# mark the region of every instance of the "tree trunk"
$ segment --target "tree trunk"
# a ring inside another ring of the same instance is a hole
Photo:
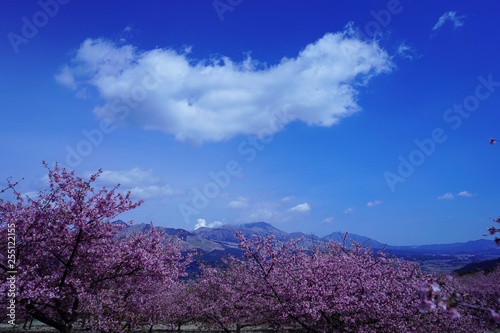
[[[65,326],[65,328],[64,333],[71,333],[73,328],[73,324],[71,323],[72,324],[67,323]]]
[[[25,321],[23,325],[23,329],[28,329],[28,330],[31,329],[33,321],[33,317],[29,316],[31,317],[25,319]],[[28,322],[29,324],[28,328],[27,328]]]
[[[37,311],[36,311],[32,313],[32,317],[37,320],[45,324],[54,328],[60,332],[63,333],[71,333],[72,325],[70,325],[67,327],[68,325],[57,321],[49,317],[44,314]]]

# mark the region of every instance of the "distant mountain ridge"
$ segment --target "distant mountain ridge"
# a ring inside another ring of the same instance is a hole
[[[376,252],[382,249],[391,256],[419,263],[423,270],[440,273],[449,273],[454,271],[462,274],[486,267],[490,268],[497,261],[490,261],[500,258],[500,246],[496,245],[494,241],[484,239],[460,243],[444,244],[435,244],[415,246],[393,246],[384,244],[364,236],[349,233],[345,239],[345,233],[335,232],[323,237],[299,232],[288,233],[278,229],[266,222],[255,222],[238,225],[231,225],[227,224],[216,228],[210,228],[204,227],[191,231],[175,228],[170,228],[154,226],[164,234],[165,239],[175,239],[183,252],[196,250],[198,261],[221,265],[223,257],[231,256],[240,257],[243,253],[239,248],[235,234],[240,231],[247,239],[255,235],[262,236],[273,235],[279,241],[285,242],[289,240],[303,239],[300,244],[304,249],[310,249],[319,244],[330,241],[344,241],[347,246],[354,242],[370,247]],[[114,222],[125,226],[122,231],[124,235],[145,231],[151,228],[150,224],[129,225],[121,221]],[[188,270],[192,273],[197,273],[198,267],[195,263]]]
[[[476,240],[472,241],[455,243],[445,244],[437,244],[414,246],[391,246],[391,248],[395,250],[402,249],[409,251],[413,250],[421,252],[434,252],[459,253],[478,253],[495,251],[500,250],[500,248],[496,245],[494,241],[482,239],[483,240]]]
[[[238,242],[234,235],[239,231],[246,237],[250,237],[254,235],[262,236],[273,235],[278,240],[283,242],[294,239],[303,239],[303,246],[307,247],[315,243],[326,242],[330,240],[337,241],[342,241],[344,237],[345,233],[339,232],[335,232],[323,237],[319,237],[315,235],[298,232],[288,233],[277,228],[266,222],[255,222],[236,225],[227,224],[216,228],[201,227],[193,231],[188,231],[183,229],[160,227],[154,226],[164,232],[166,236],[174,237],[178,238],[183,249],[195,248],[207,252],[215,250],[223,250],[229,248],[238,248]],[[494,241],[484,239],[459,243],[443,244],[436,244],[413,246],[393,246],[382,243],[365,236],[349,233],[346,239],[346,245],[355,242],[368,246],[375,250],[384,248],[387,251],[396,253],[400,252],[422,254],[426,253],[433,254],[464,254],[475,255],[479,254],[488,255],[496,255],[500,256],[500,247],[496,245]],[[124,230],[125,234],[147,230],[150,228],[150,224],[138,224],[136,225],[126,226]],[[116,223],[124,223],[121,221],[116,221]]]

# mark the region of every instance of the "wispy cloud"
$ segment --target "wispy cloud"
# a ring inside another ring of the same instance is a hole
[[[299,204],[289,209],[290,212],[299,213],[305,213],[310,211],[311,210],[311,206],[306,202],[305,203]]]
[[[438,20],[436,24],[434,25],[433,30],[436,30],[442,27],[448,21],[452,23],[454,28],[456,28],[460,27],[464,25],[464,20],[465,16],[457,16],[456,12],[454,11],[448,11],[443,14]]]
[[[36,199],[40,193],[39,191],[27,191],[29,192],[25,192],[21,195],[24,197],[30,198],[32,199]]]
[[[447,200],[454,199],[454,195],[452,193],[448,192],[440,196],[438,196],[439,201],[440,200]]]
[[[128,189],[131,193],[132,196],[137,197],[143,199],[157,198],[179,196],[187,193],[183,190],[177,189],[172,188],[169,184],[165,185],[158,185],[138,186]]]
[[[240,209],[240,213],[235,222],[247,223],[245,222],[260,221],[265,221],[270,223],[274,223],[297,222],[302,221],[303,216],[311,211],[312,207],[309,203],[305,202],[294,205],[289,204],[292,199],[283,201],[282,198],[274,201],[269,201],[251,202],[249,199],[246,207]]]
[[[334,222],[334,218],[330,216],[330,217],[325,218],[322,222],[324,224],[329,224]]]
[[[413,47],[409,45],[404,42],[402,42],[398,47],[396,51],[396,54],[403,58],[410,60],[414,60],[420,58],[420,55],[418,55],[416,49]]]
[[[143,184],[151,184],[159,182],[160,178],[155,175],[151,169],[147,170],[142,169],[138,167],[135,167],[129,170],[103,170],[98,180],[109,185],[113,185],[120,184],[124,186],[131,186]]]
[[[462,191],[458,193],[457,196],[464,197],[472,197],[473,195],[473,194],[467,191]]]
[[[104,103],[93,110],[98,117],[112,120],[118,123],[123,122],[148,130],[158,130],[173,136],[180,141],[202,142],[227,140],[237,135],[259,134],[264,128],[276,133],[291,121],[300,121],[312,126],[331,126],[360,110],[356,100],[358,87],[367,83],[370,78],[381,73],[390,71],[392,66],[389,55],[374,41],[363,40],[348,30],[342,32],[327,34],[315,42],[308,45],[294,57],[282,59],[277,65],[269,66],[249,57],[241,61],[236,61],[226,57],[216,57],[196,61],[189,53],[172,49],[158,49],[141,51],[131,45],[119,45],[103,39],[88,39],[82,43],[71,62],[62,68],[56,77],[60,83],[73,89],[80,95],[86,95],[96,90]],[[285,113],[288,117],[270,127],[270,119]]]
[[[258,221],[275,222],[283,221],[287,219],[287,212],[283,208],[281,202],[267,201],[255,203],[248,207],[247,209],[243,210],[237,220],[240,222]]]
[[[354,208],[352,207],[348,207],[350,208],[346,208],[344,211],[344,214],[350,214],[354,212]]]
[[[176,189],[167,184],[164,183],[161,178],[155,175],[152,170],[146,170],[136,167],[129,170],[104,170],[98,179],[98,182],[106,186],[114,186],[120,183],[122,191],[130,191],[132,195],[137,198],[143,199],[160,198],[178,196],[185,194],[186,190]]]
[[[375,206],[380,205],[384,202],[380,200],[375,200],[367,203],[367,207],[371,207],[370,208]]]
[[[456,197],[472,197],[475,195],[467,191],[462,191],[458,193],[457,192],[456,196],[450,192],[446,192],[446,193],[438,197],[439,200],[450,200],[455,198]]]
[[[239,196],[237,199],[232,201],[228,203],[227,207],[232,208],[238,209],[242,208],[246,208],[249,204],[249,202],[248,198]]]

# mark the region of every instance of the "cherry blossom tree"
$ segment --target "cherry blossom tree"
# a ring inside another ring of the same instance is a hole
[[[500,228],[497,228],[493,226],[488,229],[488,230],[491,235],[493,235],[497,233],[500,233]],[[494,139],[495,138],[490,138],[489,140],[490,144],[494,144],[498,142],[500,142],[500,140]],[[500,238],[496,236],[495,240],[496,244],[500,246]],[[492,220],[495,222],[496,223],[500,223],[500,217]]]
[[[432,277],[422,273],[414,264],[390,258],[384,253],[373,255],[371,251],[357,244],[348,248],[340,243],[330,242],[323,246],[318,246],[310,251],[304,251],[297,241],[279,243],[271,236],[264,238],[257,237],[250,239],[238,235],[245,258],[241,260],[233,258],[223,273],[213,268],[205,272],[205,277],[199,280],[203,294],[201,299],[212,308],[206,308],[207,319],[227,332],[230,324],[238,323],[269,326],[277,330],[297,329],[309,332],[470,332],[470,328],[479,325],[471,315],[452,320],[444,309],[428,312],[419,311],[420,301],[419,286],[432,281]]]
[[[464,306],[477,314],[483,316],[485,321],[491,320],[492,324],[496,324],[500,328],[500,289],[498,285],[500,280],[500,266],[497,266],[497,268],[491,272],[479,272],[455,278],[454,280],[456,288],[461,295],[461,301]]]
[[[200,325],[200,315],[205,304],[200,303],[200,299],[196,297],[196,283],[192,280],[188,280],[184,281],[179,281],[170,289],[168,293],[163,293],[158,297],[159,302],[158,305],[162,310],[162,318],[158,321],[171,326],[172,330],[181,331],[183,325],[192,324]]]
[[[500,228],[497,228],[493,226],[487,229],[489,230],[490,235],[495,235],[496,233],[500,233]],[[500,246],[500,237],[496,237],[495,240],[496,244]],[[498,223],[500,224],[500,216],[499,218],[493,219],[493,222]]]
[[[101,286],[98,294],[92,294],[87,301],[94,307],[89,310],[93,315],[98,312],[99,316],[92,315],[90,327],[97,327],[102,330],[109,331],[121,331],[125,322],[127,329],[145,325],[151,327],[166,320],[166,314],[170,305],[164,302],[171,294],[175,293],[181,282],[179,278],[186,275],[184,271],[186,263],[174,242],[164,242],[160,233],[153,228],[146,231],[123,239],[119,244],[125,246],[124,252],[127,256],[125,264],[130,266],[126,270],[135,273],[122,277],[110,279]],[[109,318],[117,318],[111,322]]]
[[[455,277],[450,275],[433,278],[430,284],[423,285],[421,289],[421,303],[422,309],[426,311],[445,310],[451,315],[451,318],[461,318],[465,316],[473,317],[477,324],[473,328],[489,328],[500,327],[500,313],[498,310],[500,307],[500,291],[498,288],[498,281],[500,281],[500,267],[498,267],[491,273],[479,272],[459,277]]]
[[[201,326],[208,329],[221,329],[225,332],[235,332],[239,333],[242,328],[252,326],[269,325],[269,310],[268,303],[264,288],[256,282],[255,278],[246,262],[238,260],[234,258],[230,258],[225,261],[225,267],[210,267],[202,264],[202,274],[196,281],[193,301],[201,305],[198,309],[197,321],[202,324]]]
[[[148,316],[139,305],[148,302],[155,291],[150,286],[167,286],[183,274],[184,269],[179,250],[174,243],[164,242],[156,230],[124,237],[119,233],[124,226],[111,222],[119,214],[135,208],[142,203],[131,201],[130,193],[122,194],[116,189],[94,188],[94,184],[102,171],[95,172],[86,180],[75,175],[74,171],[69,171],[56,165],[52,168],[43,163],[48,170],[48,189],[40,192],[35,196],[24,196],[17,190],[18,184],[9,181],[4,193],[11,191],[15,200],[9,201],[0,198],[0,241],[7,250],[8,235],[14,234],[15,240],[15,262],[8,261],[6,251],[0,252],[0,276],[3,282],[14,275],[16,283],[15,297],[16,315],[28,315],[63,332],[71,332],[75,325],[85,323],[91,330],[120,331],[124,323],[133,323]],[[8,293],[4,291],[0,296],[0,304],[9,304]],[[8,281],[1,286],[7,291]]]

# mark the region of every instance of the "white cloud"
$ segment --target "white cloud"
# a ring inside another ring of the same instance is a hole
[[[44,190],[48,188],[50,184],[50,179],[48,175],[49,174],[46,174],[44,175],[33,182],[32,185],[33,186],[35,190]]]
[[[289,209],[290,212],[299,213],[305,213],[310,211],[311,209],[310,205],[306,202],[305,203],[299,204]]]
[[[438,197],[439,200],[450,200],[455,198],[455,194],[454,196],[451,192],[446,192],[446,193]],[[462,191],[458,193],[457,192],[456,197],[472,197],[475,195],[467,191]]]
[[[325,218],[322,222],[324,224],[329,224],[334,222],[334,218],[330,216],[330,217]]]
[[[133,197],[144,199],[168,197],[183,195],[187,191],[173,188],[169,184],[164,184],[160,177],[156,176],[151,170],[146,170],[136,167],[129,170],[120,170],[116,171],[108,170],[104,170],[98,179],[99,182],[108,186],[114,186],[120,183],[122,191],[130,191]]]
[[[249,203],[248,207],[242,209],[236,221],[242,223],[261,221],[272,223],[290,223],[302,221],[303,215],[307,213],[311,210],[310,204],[306,202],[297,205],[290,208],[287,207],[287,203],[281,199],[274,201],[265,201],[253,203]]]
[[[239,63],[226,57],[218,57],[196,61],[187,54],[170,49],[139,50],[130,45],[118,45],[102,39],[89,39],[83,42],[69,65],[63,68],[55,78],[61,83],[75,89],[80,96],[83,89],[95,88],[103,100],[103,104],[94,108],[94,113],[99,117],[127,123],[145,129],[163,131],[181,141],[203,142],[225,140],[240,134],[258,134],[265,130],[267,135],[279,131],[289,122],[300,121],[312,126],[331,126],[361,109],[356,100],[358,86],[366,84],[372,76],[391,70],[390,56],[373,41],[365,41],[347,31],[327,35],[308,45],[293,58],[283,58],[278,64],[268,66],[248,57]]]
[[[206,227],[206,220],[204,219],[199,218],[198,220],[197,218],[197,223],[195,225],[194,230],[196,230],[203,227]]]
[[[75,81],[75,77],[72,71],[69,67],[70,66],[64,66],[56,76],[56,81],[60,84],[68,87],[73,90],[77,90],[77,84]]]
[[[152,184],[156,183],[160,181],[159,177],[155,176],[152,170],[146,170],[136,167],[129,170],[111,171],[113,170],[103,170],[102,174],[99,177],[99,181],[103,182],[109,185],[113,185],[120,184],[124,186],[132,186],[137,185]]]
[[[381,204],[384,202],[380,200],[375,200],[367,203],[367,207],[371,207],[370,208]]]
[[[227,206],[230,208],[240,209],[241,208],[245,208],[248,206],[249,202],[248,198],[244,197],[238,197],[237,199],[230,202],[229,202]]]
[[[238,220],[240,222],[265,221],[270,223],[281,222],[285,221],[288,218],[286,213],[281,206],[281,202],[265,201],[263,202],[255,203],[240,213]]]
[[[170,185],[150,185],[148,186],[144,186],[140,187],[140,186],[129,189],[132,195],[139,198],[143,199],[178,196],[185,194],[185,191],[177,189],[173,189]]]
[[[287,197],[283,197],[281,200],[281,202],[287,202],[295,198],[294,196],[285,196]]]
[[[443,14],[438,20],[438,22],[434,25],[433,30],[436,30],[443,26],[447,21],[449,21],[453,24],[454,28],[460,27],[464,25],[464,20],[465,16],[457,16],[455,11],[448,11]]]
[[[467,191],[462,191],[458,193],[457,196],[464,197],[472,197],[473,195],[473,194]]]
[[[452,193],[448,192],[438,197],[439,200],[447,200],[454,199],[454,195]]]
[[[204,227],[209,228],[217,228],[222,226],[223,224],[223,223],[219,221],[215,221],[211,223],[207,224],[205,219],[199,218],[198,220],[197,218],[197,223],[195,225],[194,230]]]
[[[417,59],[421,57],[417,54],[417,53],[415,48],[403,42],[398,47],[396,54],[406,59],[411,60]]]
[[[39,191],[27,191],[29,192],[25,192],[21,195],[24,197],[26,197],[32,199],[36,199],[40,193]]]
[[[344,214],[350,214],[354,212],[354,208],[352,207],[350,207],[344,210]]]

